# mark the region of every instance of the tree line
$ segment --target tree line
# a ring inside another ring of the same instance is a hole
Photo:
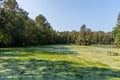
[[[89,27],[88,29],[84,23],[80,28],[80,31],[76,31],[74,30],[70,32],[68,31],[61,32],[57,32],[58,35],[59,33],[60,42],[58,43],[67,44],[73,44],[84,45],[99,44],[113,44],[114,38],[113,40],[112,32],[97,31],[92,31]]]
[[[87,28],[85,24],[84,24],[81,26],[79,31],[74,31],[76,30],[70,31],[62,31],[64,32],[55,31],[45,17],[46,16],[40,15],[36,16],[35,20],[31,19],[28,15],[28,12],[20,8],[16,0],[0,0],[1,4],[0,5],[0,47],[13,46],[24,46],[39,45],[56,44],[74,44],[83,45],[100,44],[113,44],[115,37],[115,42],[117,42],[116,37],[117,39],[118,34],[113,37],[112,34],[113,34],[112,32],[96,31],[92,31],[91,29]],[[117,28],[116,26],[113,32],[114,32],[114,34],[118,33]],[[120,37],[119,40],[117,41],[120,41]]]

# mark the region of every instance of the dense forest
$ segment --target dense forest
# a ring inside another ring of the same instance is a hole
[[[112,32],[96,31],[92,31],[89,27],[88,29],[84,23],[81,27],[80,25],[80,31],[72,30],[74,31],[62,31],[64,32],[55,31],[45,17],[46,16],[40,15],[36,16],[35,20],[31,19],[28,15],[28,12],[20,8],[16,0],[0,0],[1,4],[0,5],[0,47],[17,46],[25,46],[38,45],[55,44],[74,44],[83,45],[100,44],[113,44],[115,43],[119,48],[120,46],[120,25],[118,24],[117,23],[116,28],[115,26]],[[120,18],[120,14],[118,17],[118,23],[119,23]]]

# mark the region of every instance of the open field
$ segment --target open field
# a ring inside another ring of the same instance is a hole
[[[0,48],[0,80],[120,80],[120,56],[111,56],[107,55],[107,53],[111,51],[112,52],[118,53],[120,55],[120,49],[116,48],[114,47],[116,46],[106,45],[97,45],[87,46],[69,45],[50,45],[46,46],[29,47],[23,48]]]

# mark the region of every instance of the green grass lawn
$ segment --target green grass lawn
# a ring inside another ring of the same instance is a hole
[[[0,48],[0,80],[120,80],[120,49],[119,48],[115,48],[115,46],[107,45],[97,45],[87,46],[69,45],[49,45],[45,46],[30,47],[22,48]],[[111,51],[119,54],[119,56],[110,56],[106,54],[110,51]]]

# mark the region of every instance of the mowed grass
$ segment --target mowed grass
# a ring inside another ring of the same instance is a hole
[[[69,45],[48,45],[44,46],[30,47],[20,48],[0,48],[0,80],[120,80],[120,56],[110,56],[106,54],[109,52],[109,51],[117,53],[120,55],[120,49],[115,47],[116,46],[108,45],[97,45],[87,46]]]

